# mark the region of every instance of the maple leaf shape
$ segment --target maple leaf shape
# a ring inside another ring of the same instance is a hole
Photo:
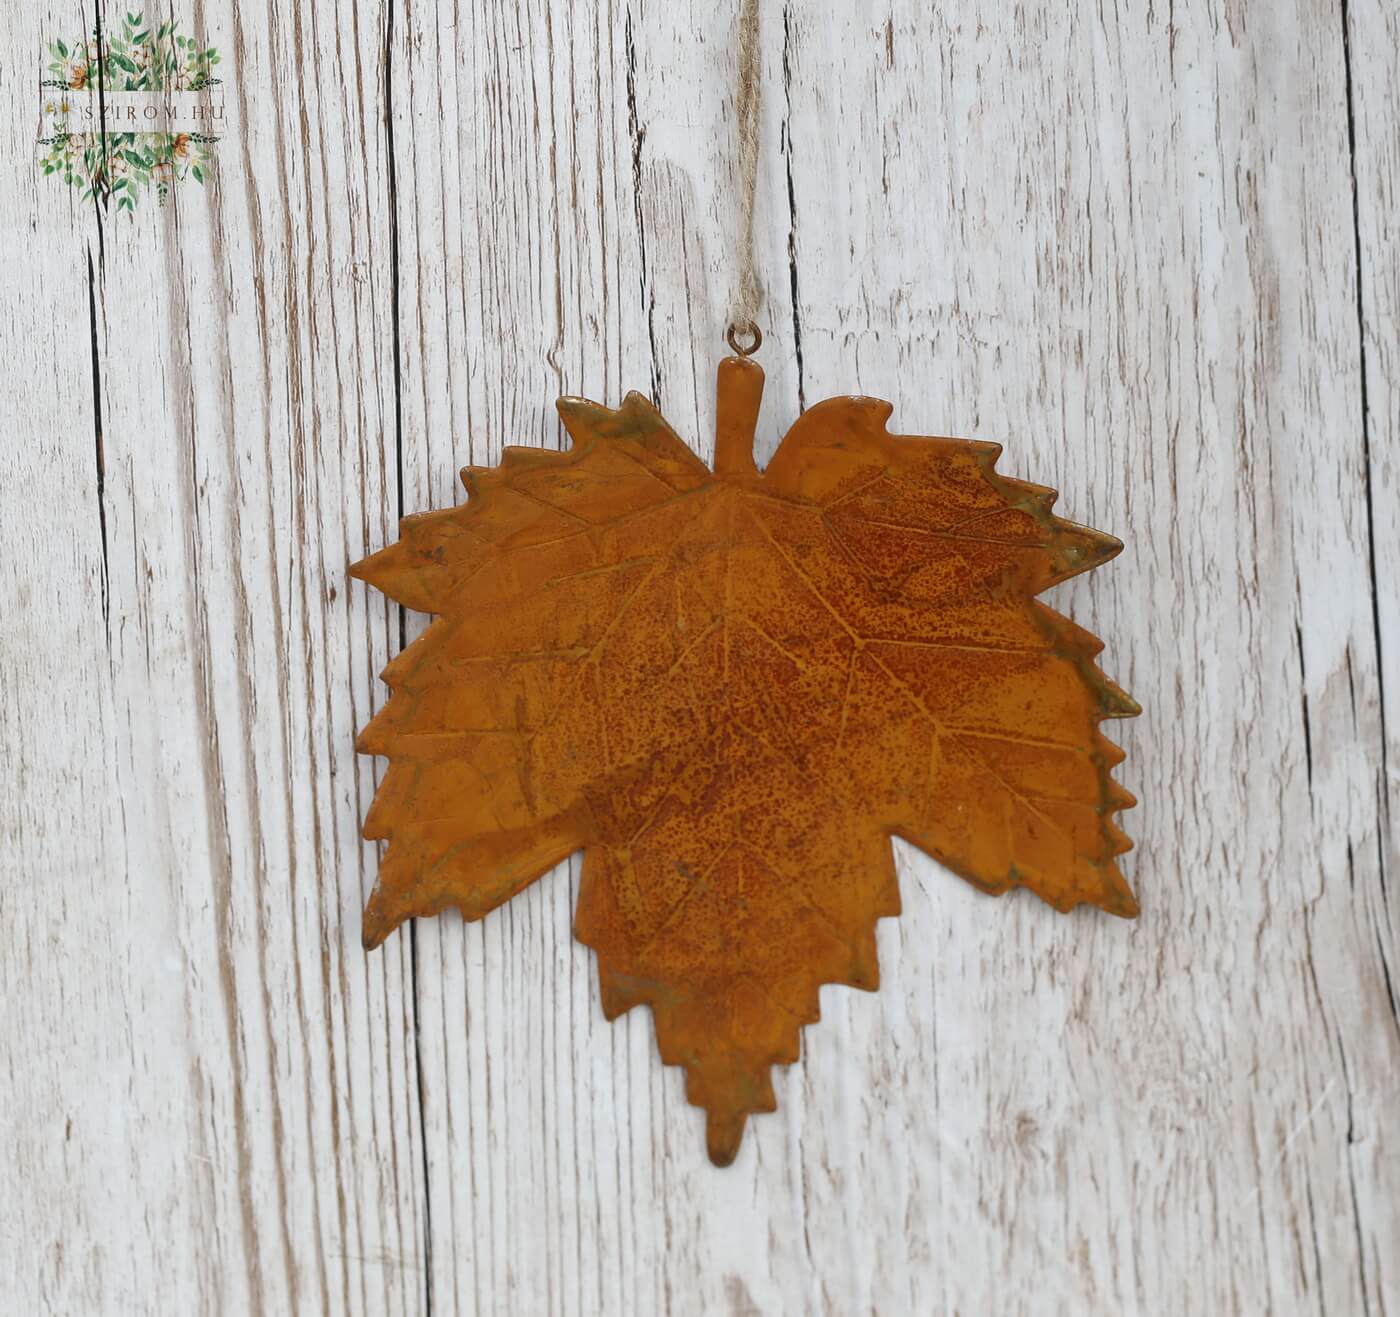
[[[580,848],[585,855],[575,934],[597,954],[604,1014],[650,1004],[662,1059],[687,1068],[689,1100],[707,1109],[709,1156],[723,1166],[736,1155],[748,1114],[775,1108],[770,1066],[797,1060],[800,1027],[817,1019],[821,983],[876,988],[875,919],[900,911],[890,837],[900,835],[988,893],[1024,885],[1061,911],[1086,902],[1127,917],[1138,909],[1114,858],[1131,847],[1112,816],[1135,802],[1110,776],[1123,754],[1099,733],[1100,721],[1139,710],[1093,663],[1101,644],[1033,596],[1117,554],[1118,541],[1052,516],[1053,491],[995,475],[996,444],[889,434],[890,404],[862,397],[831,398],[804,413],[761,476],[750,454],[764,376],[754,363],[731,357],[720,364],[716,470],[711,473],[644,397],[632,392],[618,410],[567,397],[557,405],[573,444],[567,452],[507,447],[498,468],[465,470],[466,505],[403,519],[400,541],[351,569],[406,606],[441,616],[384,671],[393,696],[360,736],[358,749],[392,760],[365,823],[365,837],[390,841],[364,920],[364,944],[375,947],[404,919],[452,907],[477,920]]]

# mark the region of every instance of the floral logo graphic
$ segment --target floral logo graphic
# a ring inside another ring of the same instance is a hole
[[[224,106],[212,94],[221,82],[213,73],[221,58],[217,50],[180,33],[178,20],[165,20],[155,27],[141,14],[128,14],[114,33],[96,26],[88,39],[70,43],[55,39],[48,46],[47,76],[40,81],[44,129],[41,133],[39,163],[45,176],[55,176],[80,191],[82,199],[116,204],[118,209],[134,213],[139,198],[153,190],[163,206],[173,185],[190,178],[202,186],[211,171]]]

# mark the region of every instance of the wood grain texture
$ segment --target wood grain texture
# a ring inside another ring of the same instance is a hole
[[[391,540],[398,511],[456,503],[458,466],[495,461],[504,442],[559,446],[554,397],[647,391],[707,459],[735,235],[732,6],[635,0],[282,5],[205,0],[183,16],[224,52],[232,121],[213,187],[118,222],[36,176],[21,142],[2,190],[4,415],[12,451],[0,494],[4,791],[0,796],[0,1112],[11,1171],[0,1194],[0,1310],[22,1312],[1400,1313],[1400,974],[1395,890],[1400,773],[1400,260],[1393,220],[1400,183],[1400,28],[1383,0],[1197,0],[1110,6],[765,3],[757,262],[766,294],[761,463],[802,406],[841,391],[891,397],[896,429],[1002,441],[1001,471],[1061,489],[1060,513],[1123,537],[1123,557],[1051,598],[1110,644],[1102,661],[1146,709],[1122,734],[1138,848],[1124,866],[1144,908],[1136,924],[981,896],[907,848],[899,856],[904,915],[879,926],[880,994],[835,990],[733,1168],[711,1170],[678,1071],[661,1069],[645,1013],[603,1022],[591,956],[570,935],[577,860],[481,922],[423,921],[366,958],[357,934],[377,855],[356,836],[378,769],[353,753],[353,732],[386,697],[374,674],[414,629],[344,574],[349,562]],[[0,12],[0,49],[23,71],[74,12],[44,3]],[[33,86],[16,76],[0,89],[12,125],[31,122]]]

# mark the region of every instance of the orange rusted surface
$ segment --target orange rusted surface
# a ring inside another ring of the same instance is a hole
[[[1099,733],[1100,721],[1138,712],[1093,662],[1102,645],[1033,596],[1117,554],[1119,542],[1052,516],[1053,492],[996,475],[996,445],[887,433],[888,403],[836,397],[804,413],[761,476],[751,458],[763,373],[753,362],[730,357],[720,365],[716,472],[701,463],[648,401],[633,392],[617,410],[569,397],[557,404],[573,445],[566,453],[507,447],[499,468],[465,470],[466,505],[404,519],[401,540],[352,569],[398,602],[440,616],[383,674],[394,694],[360,736],[359,750],[391,758],[364,833],[390,842],[363,922],[366,947],[378,946],[402,920],[453,906],[477,920],[579,848],[586,852],[575,934],[596,952],[607,1017],[649,1003],[663,1060],[687,1068],[689,1100],[707,1109],[710,1158],[725,1165],[736,1155],[748,1113],[774,1109],[770,1066],[797,1059],[800,1026],[816,1020],[822,982],[876,988],[875,920],[900,910],[889,837],[903,836],[988,893],[1024,885],[1061,911],[1086,902],[1127,917],[1138,909],[1115,861],[1130,845],[1112,818],[1134,800],[1110,778],[1122,754]]]

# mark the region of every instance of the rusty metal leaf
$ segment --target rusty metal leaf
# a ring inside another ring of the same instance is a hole
[[[604,1013],[650,1004],[663,1060],[687,1068],[689,1100],[707,1109],[709,1156],[721,1166],[736,1156],[748,1113],[774,1109],[770,1066],[797,1059],[800,1027],[817,1019],[821,983],[876,988],[875,920],[900,910],[890,837],[901,836],[990,894],[1023,885],[1061,911],[1085,902],[1126,917],[1138,910],[1115,859],[1131,846],[1112,817],[1135,802],[1110,776],[1123,754],[1100,734],[1099,722],[1138,711],[1094,663],[1102,644],[1033,597],[1118,553],[1117,540],[1052,516],[1053,491],[996,475],[997,445],[888,433],[889,404],[859,396],[828,399],[801,416],[762,475],[751,452],[764,375],[756,364],[733,356],[720,364],[716,470],[707,469],[645,398],[631,393],[617,410],[569,397],[557,404],[573,446],[566,452],[507,447],[498,468],[465,470],[466,505],[403,519],[400,540],[352,569],[394,599],[439,618],[384,671],[393,696],[360,736],[359,749],[392,761],[364,825],[366,837],[390,841],[364,920],[365,946],[378,946],[402,920],[452,907],[477,920],[577,850],[585,853],[575,935],[597,953]]]

